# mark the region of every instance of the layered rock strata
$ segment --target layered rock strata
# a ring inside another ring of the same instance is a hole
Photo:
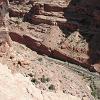
[[[58,59],[66,61],[67,60],[74,63],[80,64],[87,67],[91,70],[93,71],[96,70],[99,72],[98,68],[100,67],[95,65],[97,64],[99,65],[99,56],[98,58],[99,52],[99,42],[98,43],[98,47],[96,46],[97,42],[95,41],[99,41],[99,35],[98,34],[100,30],[99,29],[99,6],[100,2],[97,0],[96,1],[92,0],[91,2],[86,0],[78,1],[71,0],[65,1],[60,2],[59,0],[54,2],[55,1],[50,2],[50,1],[45,2],[41,1],[41,0],[37,2],[33,0],[34,1],[30,0],[32,1],[17,4],[13,2],[9,3],[11,4],[9,11],[10,13],[10,17],[19,18],[23,19],[23,20],[31,23],[31,25],[27,26],[26,29],[19,23],[15,22],[14,23],[18,25],[18,27],[22,29],[24,31],[24,28],[26,32],[23,32],[24,33],[28,35],[29,37],[28,40],[26,37],[28,36],[25,37],[27,41],[31,41],[26,43],[30,48],[36,48],[32,50],[36,50],[38,52],[42,52],[42,54],[47,54],[45,55],[51,56]],[[30,40],[29,38],[31,38],[35,36],[42,41],[38,43],[37,39],[36,38],[37,44],[35,41],[35,43]],[[46,28],[48,27],[45,28],[44,26],[46,25],[50,27]],[[52,26],[55,21],[56,25]],[[22,20],[23,25],[25,25],[25,24]],[[96,5],[92,5],[95,3],[96,3]],[[33,35],[31,36],[29,36],[29,34]],[[15,4],[14,6],[12,5]],[[11,33],[12,34],[13,30]]]

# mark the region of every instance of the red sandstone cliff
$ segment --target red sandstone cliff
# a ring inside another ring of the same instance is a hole
[[[76,1],[74,0],[63,1],[47,2],[39,1],[37,2],[33,0],[29,1],[22,1],[20,2],[12,0],[10,1],[10,5],[9,11],[11,19],[10,20],[11,26],[10,31],[12,32],[11,35],[12,39],[18,41],[18,42],[23,41],[23,43],[32,49],[42,54],[45,54],[52,57],[66,61],[67,60],[71,62],[83,65],[89,68],[90,69],[95,70],[92,68],[98,69],[100,68],[94,67],[93,66],[99,63],[99,45],[100,47],[99,40],[100,35],[99,37],[100,28],[99,30],[100,24],[100,1],[98,0],[91,0],[93,1],[87,0]],[[20,18],[32,24],[25,26],[25,22],[22,22],[24,21],[18,23],[15,18]],[[14,24],[19,26],[15,29],[18,30],[16,29],[20,30],[16,32],[12,29],[14,28]],[[18,28],[20,28],[24,31],[23,34],[22,38],[19,38],[22,31]],[[13,32],[18,33],[19,33],[19,37],[15,37]],[[36,39],[35,41],[33,37],[35,37],[41,40],[40,42]],[[57,25],[52,26],[54,22]],[[46,25],[48,26],[46,28],[45,24]]]

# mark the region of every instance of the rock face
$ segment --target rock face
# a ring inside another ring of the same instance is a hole
[[[20,38],[17,42],[22,42],[32,49],[35,50],[40,53],[62,60],[66,61],[67,60],[74,63],[83,65],[92,71],[96,71],[95,70],[99,72],[98,67],[93,65],[98,64],[100,59],[96,56],[99,55],[99,49],[96,45],[97,41],[99,41],[99,36],[96,35],[100,32],[99,28],[100,26],[99,19],[100,21],[99,14],[99,4],[100,4],[99,0],[93,0],[91,1],[87,0],[83,0],[79,1],[71,0],[66,1],[64,0],[52,1],[52,2],[48,0],[44,1],[38,0],[40,1],[33,1],[35,0],[27,1],[23,1],[23,3],[16,4],[16,1],[12,0],[11,2],[10,0],[10,7],[9,11],[11,19],[10,21],[11,29],[11,37],[13,32],[15,33],[15,29],[14,31],[13,28],[16,28],[16,30],[19,30],[19,35],[21,34],[22,36],[21,32],[25,33],[24,40]],[[51,22],[53,22],[57,23],[56,28],[60,31],[57,33],[61,33],[59,35],[55,34],[55,36],[52,32],[53,31],[52,27],[53,23]],[[24,21],[20,22],[12,20],[12,18],[20,18],[24,20],[25,21],[29,22],[26,26],[27,23],[23,22]],[[34,37],[36,37],[35,43],[30,40],[31,37],[34,41]],[[41,39],[41,42],[38,43],[37,39]],[[13,41],[17,38],[13,36]],[[52,34],[52,35],[49,34],[50,30]],[[27,34],[29,38],[27,40]],[[24,41],[30,41],[29,43]],[[18,28],[14,26],[16,26],[17,24]],[[60,41],[59,43],[56,41]],[[43,26],[48,25],[45,27]],[[31,34],[31,36],[28,35]],[[20,30],[22,29],[23,31]],[[52,45],[54,44],[55,46]],[[99,42],[98,43],[99,46]]]
[[[60,92],[55,93],[51,92],[42,91],[38,89],[30,82],[28,78],[26,78],[22,75],[18,73],[13,75],[9,69],[8,70],[7,66],[0,64],[0,89],[1,93],[0,91],[0,99],[3,100],[14,100],[12,99],[17,100],[81,100],[81,99],[74,96],[67,94],[69,95],[64,94]]]
[[[80,65],[87,68],[92,71],[96,71],[100,73],[100,57],[97,55],[100,55],[100,47],[99,49],[100,37],[99,33],[100,31],[100,25],[99,20],[100,22],[100,16],[99,12],[100,8],[99,6],[100,2],[97,0],[80,0],[82,1],[76,0],[38,0],[9,0],[10,4],[8,9],[8,0],[1,0],[0,3],[0,62],[8,64],[11,71],[4,65],[0,64],[0,99],[3,100],[61,100],[94,100],[91,94],[91,90],[86,81],[85,84],[82,76],[77,75],[71,70],[65,68],[68,67],[78,69],[83,72],[85,72],[93,75],[99,77],[99,74],[93,74],[93,73],[81,68]],[[51,62],[51,60],[47,60],[47,57],[42,55],[47,55],[47,56],[61,60],[66,62],[60,65],[57,61]],[[27,76],[27,78],[20,74],[19,73],[15,74],[14,72],[19,72]],[[41,58],[37,53],[42,54]],[[77,64],[78,65],[70,64],[69,62]],[[7,12],[8,12],[9,10],[9,17]],[[9,28],[9,34],[7,33]],[[99,88],[95,90],[99,91]],[[10,40],[10,36],[11,38],[13,41]],[[11,41],[13,45],[11,46]],[[96,3],[96,5],[93,4]],[[29,79],[30,76],[30,81]],[[98,83],[97,86],[98,88]],[[66,67],[65,64],[66,63]]]
[[[11,41],[8,33],[8,29],[6,25],[9,25],[7,24],[8,16],[8,11],[7,13],[8,8],[8,4],[7,0],[3,0],[5,1],[1,0],[0,3],[0,55],[1,55],[7,52],[9,47],[11,46]]]

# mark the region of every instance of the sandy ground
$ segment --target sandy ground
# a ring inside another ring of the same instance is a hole
[[[19,72],[23,74],[24,76],[29,77],[30,77],[31,82],[36,85],[36,87],[42,90],[51,91],[55,92],[58,91],[62,91],[67,94],[68,93],[74,96],[81,97],[79,98],[86,97],[89,99],[87,100],[91,100],[91,91],[89,87],[89,83],[87,82],[86,81],[83,76],[81,76],[69,69],[52,61],[48,61],[44,56],[39,55],[34,51],[31,50],[25,46],[16,42],[13,42],[13,46],[10,48],[10,52],[6,55],[0,58],[0,59],[3,64],[7,64],[12,71],[14,73]]]

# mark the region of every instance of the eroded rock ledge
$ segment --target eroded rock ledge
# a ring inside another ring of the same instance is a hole
[[[20,18],[22,19],[22,23],[27,23],[24,21],[31,23],[31,27],[29,29],[28,25],[26,29],[20,24],[16,22],[17,26],[23,30],[25,34],[21,36],[22,33],[16,34],[19,33],[14,31],[10,32],[12,39],[17,41],[22,42],[33,50],[35,50],[40,53],[43,54],[62,60],[66,61],[67,60],[74,63],[83,65],[93,71],[97,70],[96,71],[100,72],[99,60],[100,60],[98,56],[99,54],[99,35],[100,29],[99,31],[100,24],[98,23],[100,18],[99,13],[99,6],[100,2],[97,0],[91,0],[93,1],[88,0],[84,0],[77,2],[73,0],[66,1],[62,1],[50,2],[47,3],[40,0],[41,1],[36,2],[33,0],[26,2],[27,1],[17,2],[17,3],[13,0],[9,3],[11,4],[9,11],[11,19],[12,18]],[[45,31],[44,26],[45,24],[50,26],[49,32],[47,28]],[[53,29],[53,21],[57,24],[55,28],[55,29],[59,30],[57,31]],[[38,41],[39,39],[41,40],[41,37],[38,37],[39,35],[43,36],[42,41]],[[41,23],[43,25],[42,28],[37,29],[37,26],[41,27]],[[32,37],[36,36],[38,38],[36,40]],[[35,36],[29,36],[30,33]],[[13,24],[12,21],[10,24],[11,24],[13,28]],[[56,47],[53,47],[53,42]],[[97,40],[98,42],[98,48],[97,45]],[[17,35],[14,36],[14,33]],[[26,32],[24,31],[28,31],[28,33]],[[58,33],[58,34],[55,33],[59,32]],[[48,33],[51,32],[50,34]],[[59,36],[57,37],[54,36]]]

